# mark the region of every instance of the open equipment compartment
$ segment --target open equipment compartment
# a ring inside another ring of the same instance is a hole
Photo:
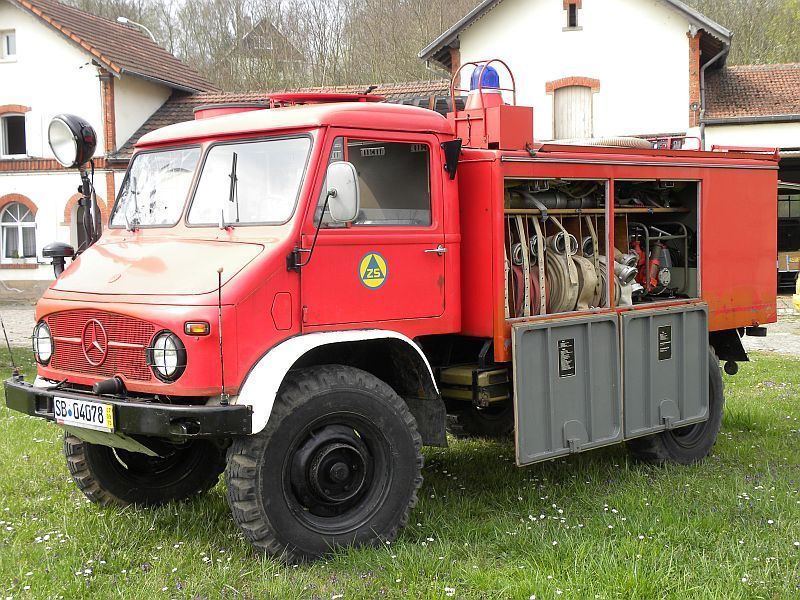
[[[504,227],[505,317],[510,320],[573,312],[582,312],[612,307],[609,295],[607,248],[607,218],[608,182],[603,180],[507,179],[504,185]]]
[[[650,304],[656,302],[699,298],[698,257],[698,214],[700,187],[697,181],[659,180],[615,180],[614,185],[615,244],[618,263],[615,270],[618,274],[623,266],[635,268],[635,277],[628,282],[623,281],[623,297],[631,302],[620,302],[617,306]]]

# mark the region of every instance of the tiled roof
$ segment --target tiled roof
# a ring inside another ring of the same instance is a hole
[[[10,0],[13,4],[38,18],[93,56],[97,62],[115,75],[125,73],[161,82],[170,87],[192,92],[218,90],[215,86],[163,48],[159,46],[140,30],[96,16],[54,0]]]
[[[707,75],[707,104],[705,116],[706,120],[794,115],[800,115],[800,63],[792,64],[737,66],[729,66]]]
[[[193,120],[195,108],[202,105],[224,103],[245,103],[266,102],[267,96],[273,92],[261,92],[227,93],[206,93],[190,95],[174,95],[151,116],[115,155],[113,159],[126,160],[130,158],[135,144],[146,133],[171,124]],[[376,87],[371,93],[375,95],[384,96],[389,102],[402,102],[424,97],[440,97],[449,96],[449,79],[415,82],[383,84]],[[371,86],[365,85],[350,85],[348,86],[313,87],[293,89],[284,91],[302,93],[363,93]]]

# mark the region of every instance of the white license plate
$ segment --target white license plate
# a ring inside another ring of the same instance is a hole
[[[54,397],[54,414],[56,423],[107,432],[114,431],[114,419],[113,406],[109,404],[75,399]]]

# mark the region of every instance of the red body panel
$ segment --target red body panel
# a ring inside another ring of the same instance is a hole
[[[701,297],[709,304],[709,327],[711,331],[731,329],[776,321],[776,274],[774,268],[777,210],[774,195],[777,183],[777,165],[773,156],[737,155],[689,151],[660,151],[560,146],[541,147],[534,157],[527,153],[483,150],[465,150],[459,173],[462,229],[465,234],[462,266],[464,334],[495,337],[495,360],[510,361],[510,327],[504,316],[504,291],[503,182],[505,178],[526,179],[549,178],[615,180],[686,180],[700,182],[700,244],[698,262],[701,275]],[[613,205],[613,185],[609,185],[610,193],[609,204]],[[609,243],[613,245],[613,228],[609,228]]]

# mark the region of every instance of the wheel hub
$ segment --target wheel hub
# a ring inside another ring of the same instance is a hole
[[[367,447],[353,429],[339,425],[330,425],[312,433],[296,452],[292,460],[291,473],[291,483],[299,499],[305,508],[317,516],[337,516],[353,506],[369,487],[372,467],[372,457]]]

